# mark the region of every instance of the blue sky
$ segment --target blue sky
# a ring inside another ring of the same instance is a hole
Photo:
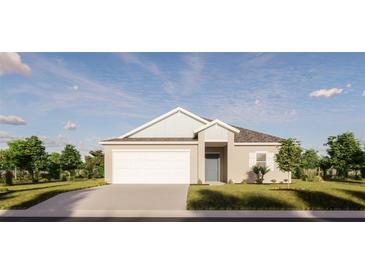
[[[85,154],[91,149],[98,148],[97,142],[102,139],[118,136],[178,106],[205,117],[216,118],[235,125],[284,137],[297,137],[305,148],[314,148],[323,153],[325,149],[322,145],[330,135],[334,135],[351,130],[361,141],[365,143],[365,54],[361,53],[22,53],[0,54],[0,147],[6,147],[6,142],[14,138],[38,135],[44,140],[49,151],[60,151],[66,143],[73,143]]]

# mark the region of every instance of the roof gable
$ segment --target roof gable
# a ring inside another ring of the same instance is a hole
[[[167,113],[162,115],[143,125],[119,137],[103,141],[102,143],[134,141],[134,142],[165,141],[167,142],[172,141],[196,141],[197,139],[196,133],[202,130],[208,129],[214,125],[218,125],[228,130],[233,131],[234,135],[234,142],[237,143],[247,144],[252,143],[279,143],[285,139],[282,138],[236,126],[230,125],[218,120],[214,120],[198,116],[180,107],[178,107]],[[181,119],[173,120],[177,117]],[[155,134],[157,130],[159,134]]]
[[[214,125],[218,125],[230,131],[237,133],[239,133],[240,130],[219,120],[217,119],[214,120],[204,125],[195,131],[194,133],[198,133],[199,132],[207,129]]]
[[[130,137],[136,138],[140,137],[141,138],[176,137],[190,138],[194,137],[194,131],[198,128],[209,122],[204,119],[180,107],[178,107],[171,111],[160,116],[145,124],[119,137],[119,138],[123,138]]]

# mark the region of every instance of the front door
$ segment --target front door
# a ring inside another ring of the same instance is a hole
[[[219,177],[220,157],[219,153],[207,153],[205,156],[205,173],[206,181],[215,182],[220,181]]]

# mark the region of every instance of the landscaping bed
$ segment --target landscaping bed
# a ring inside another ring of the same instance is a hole
[[[289,190],[285,185],[263,184],[230,184],[218,186],[190,186],[188,193],[187,209],[192,210],[365,210],[365,183],[360,181],[346,182],[306,182],[298,180],[293,180]]]

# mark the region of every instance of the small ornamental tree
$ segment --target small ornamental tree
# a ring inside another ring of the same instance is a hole
[[[256,165],[252,167],[252,171],[255,173],[256,177],[257,177],[256,182],[261,184],[262,183],[264,182],[264,178],[265,174],[267,174],[270,170],[269,168],[262,166],[260,166]]]
[[[280,170],[288,173],[288,189],[289,187],[289,183],[291,182],[291,178],[290,173],[300,166],[301,162],[301,155],[302,149],[301,149],[299,141],[293,138],[290,138],[283,141],[282,141],[280,146],[279,151],[275,156],[275,161],[277,164]]]
[[[75,146],[68,144],[67,144],[64,149],[61,153],[60,160],[61,169],[64,171],[68,171],[70,174],[70,178],[74,177],[75,173],[75,170],[80,167],[82,163],[81,158],[80,152],[77,150]]]

